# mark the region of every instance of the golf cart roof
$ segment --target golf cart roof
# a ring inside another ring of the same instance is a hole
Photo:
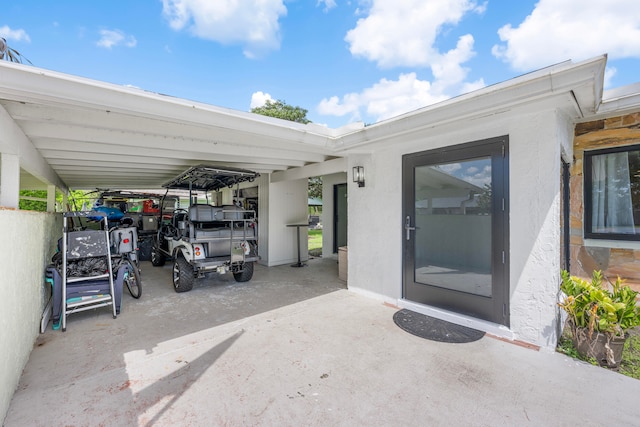
[[[228,187],[230,188],[237,184],[248,181],[252,183],[259,175],[259,173],[248,170],[224,166],[224,167],[205,165],[198,165],[188,169],[173,179],[163,185],[164,188],[171,189],[197,190],[204,191],[217,191],[222,188]]]

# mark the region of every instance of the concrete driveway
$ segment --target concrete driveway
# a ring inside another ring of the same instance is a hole
[[[39,337],[5,419],[4,426],[384,426],[571,426],[640,425],[636,410],[640,381],[553,353],[539,352],[489,337],[468,344],[448,344],[425,340],[404,332],[393,323],[394,308],[347,290],[337,278],[337,263],[331,260],[311,259],[307,268],[257,267],[252,282],[236,284],[231,277],[212,276],[198,283],[190,293],[175,294],[170,283],[171,266],[156,268],[143,262],[143,297],[138,301],[125,294],[121,314],[114,321],[106,308],[69,316],[66,333],[50,328]]]

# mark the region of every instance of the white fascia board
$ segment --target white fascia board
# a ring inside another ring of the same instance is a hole
[[[12,154],[19,156],[21,168],[42,181],[60,188],[63,192],[67,192],[68,188],[53,169],[42,156],[4,108],[0,104],[0,152]]]
[[[338,152],[352,149],[421,129],[438,127],[457,121],[467,121],[477,117],[490,116],[525,104],[529,104],[560,95],[566,95],[576,101],[569,103],[573,110],[566,113],[575,120],[580,119],[585,112],[594,112],[600,103],[602,83],[606,61],[606,54],[592,59],[575,64],[566,62],[518,77],[511,80],[477,90],[364,128],[364,130],[337,138],[336,147]]]
[[[636,84],[629,85],[614,89],[605,91],[603,95],[603,100],[595,116],[590,118],[592,120],[601,117],[607,117],[621,115],[640,110],[640,83],[634,83]]]

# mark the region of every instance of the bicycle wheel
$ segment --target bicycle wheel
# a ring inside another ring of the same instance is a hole
[[[124,261],[127,269],[125,273],[124,281],[132,297],[137,299],[140,298],[142,290],[141,285],[140,273],[138,267],[129,260]]]

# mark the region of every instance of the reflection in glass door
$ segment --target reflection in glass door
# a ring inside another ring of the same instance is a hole
[[[491,162],[490,156],[473,160],[415,167],[415,219],[416,229],[413,243],[415,248],[415,276],[416,282],[483,296],[490,297],[492,292],[491,282]]]
[[[485,141],[404,156],[403,161],[404,225],[404,297],[409,300],[443,308],[502,324],[508,325],[508,287],[506,258],[508,241],[507,202],[507,136]]]

